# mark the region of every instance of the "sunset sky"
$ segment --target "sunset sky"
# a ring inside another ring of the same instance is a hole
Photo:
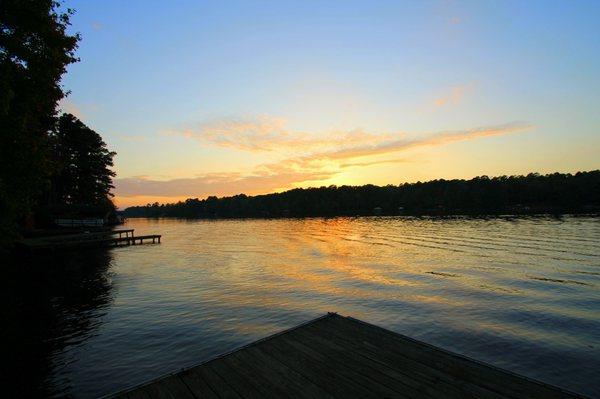
[[[171,202],[191,197],[265,193],[297,187],[370,183],[382,185],[440,178],[469,178],[480,175],[525,174],[529,172],[570,172],[600,168],[600,2],[596,1],[256,1],[106,1],[98,2],[69,0],[66,5],[75,9],[72,30],[82,34],[78,55],[82,61],[70,67],[62,83],[71,93],[60,108],[75,114],[104,137],[110,148],[116,152],[116,203],[120,207],[151,202]]]

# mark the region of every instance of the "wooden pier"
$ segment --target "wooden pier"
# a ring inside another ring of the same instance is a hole
[[[538,398],[542,399],[579,398],[583,396],[494,367],[352,318],[331,313],[312,321],[253,343],[193,367],[111,396],[120,399],[180,398],[185,399],[216,398],[478,398]]]
[[[147,243],[161,243],[161,235],[152,235],[134,236],[134,229],[119,229],[105,231],[63,235],[55,235],[21,240],[18,244],[22,247],[32,252],[55,250],[114,246],[137,245]]]

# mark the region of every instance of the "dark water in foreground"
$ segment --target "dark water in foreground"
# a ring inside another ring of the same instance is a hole
[[[458,219],[358,218],[220,221],[130,220],[126,227],[135,228],[137,233],[163,233],[163,244],[74,253],[57,258],[47,258],[6,268],[2,294],[2,333],[4,390],[39,396],[98,397],[207,359],[232,348],[334,310],[534,378],[600,398],[600,219],[584,217],[540,218]]]

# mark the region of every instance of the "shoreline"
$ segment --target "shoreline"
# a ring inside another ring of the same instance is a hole
[[[317,219],[346,218],[396,218],[419,219],[484,219],[538,217],[556,218],[567,217],[600,217],[600,210],[593,212],[546,212],[524,213],[458,213],[436,214],[383,214],[379,215],[367,214],[346,215],[342,214],[334,215],[315,215],[295,216],[289,215],[285,216],[281,215],[265,216],[242,216],[238,217],[232,216],[213,216],[209,217],[203,216],[192,217],[168,215],[154,216],[138,215],[126,216],[127,219],[172,219],[195,220],[248,220],[299,219]]]

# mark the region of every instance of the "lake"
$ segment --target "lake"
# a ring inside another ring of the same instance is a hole
[[[155,233],[163,235],[162,244],[80,252],[16,262],[6,268],[3,292],[4,375],[18,393],[25,395],[95,397],[117,391],[207,359],[241,345],[332,311],[347,315],[530,377],[593,396],[600,396],[600,218],[567,216],[563,217],[489,218],[412,218],[392,217],[232,220],[129,219],[124,227],[136,229],[136,235]]]

